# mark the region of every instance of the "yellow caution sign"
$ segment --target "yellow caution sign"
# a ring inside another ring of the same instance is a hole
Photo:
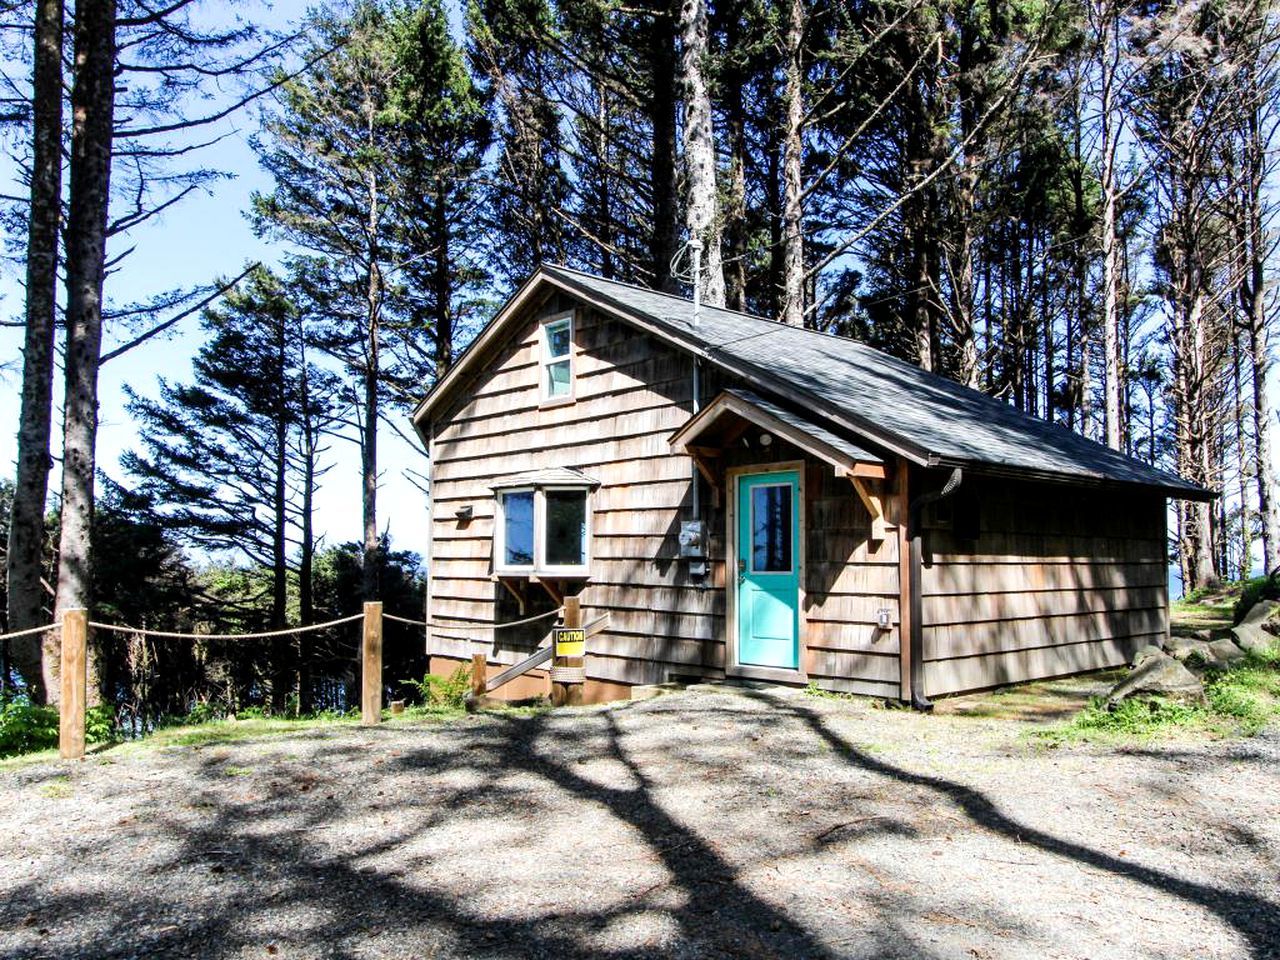
[[[554,656],[558,658],[571,657],[584,657],[585,651],[586,630],[579,628],[553,628]]]

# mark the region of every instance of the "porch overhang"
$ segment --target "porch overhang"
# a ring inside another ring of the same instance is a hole
[[[701,468],[704,457],[717,455],[751,426],[755,426],[782,439],[832,466],[837,475],[855,479],[883,480],[886,476],[886,466],[883,458],[834,433],[809,419],[778,406],[751,391],[736,388],[725,390],[681,426],[668,440],[673,451],[693,457]]]

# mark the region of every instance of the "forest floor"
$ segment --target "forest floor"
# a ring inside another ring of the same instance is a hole
[[[1280,953],[1280,733],[1274,724],[1248,738],[1178,733],[1118,745],[1043,738],[1107,682],[1095,677],[946,702],[931,717],[792,691],[705,686],[617,707],[474,716],[448,722],[316,727],[260,736],[102,749],[81,763],[37,760],[0,766],[0,957],[788,957],[1106,958],[1273,957]]]

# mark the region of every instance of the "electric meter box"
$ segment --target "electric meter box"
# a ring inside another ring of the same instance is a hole
[[[705,559],[707,552],[707,533],[705,521],[682,521],[679,533],[679,558],[684,559],[696,560]]]

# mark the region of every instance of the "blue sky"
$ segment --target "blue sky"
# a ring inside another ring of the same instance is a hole
[[[276,262],[285,248],[255,238],[244,214],[253,191],[270,190],[271,182],[258,165],[248,141],[258,123],[252,109],[218,125],[216,132],[227,137],[200,155],[200,163],[231,173],[233,178],[212,184],[211,192],[191,196],[159,218],[133,232],[112,253],[131,245],[137,248],[108,281],[107,297],[117,306],[169,290],[205,284],[220,276],[236,276],[247,261]],[[190,317],[165,337],[154,340],[104,365],[100,382],[101,421],[98,446],[98,466],[116,481],[126,480],[118,461],[124,451],[137,445],[137,432],[124,407],[124,385],[150,397],[157,394],[158,379],[189,380],[191,357],[201,344],[198,317]],[[425,472],[425,455],[384,426],[379,435],[382,476],[379,494],[379,526],[389,526],[395,546],[423,552],[428,528],[426,497],[405,478],[407,468]],[[334,462],[317,497],[317,529],[329,544],[361,538],[359,457],[355,444],[335,441],[329,454]],[[0,328],[0,449],[0,473],[13,477],[19,404],[21,330]],[[282,1],[270,7],[250,3],[239,6],[240,13],[264,24],[286,29],[300,21],[309,4]],[[8,260],[0,270],[0,313],[7,319],[19,319],[23,310],[22,264]],[[23,193],[12,162],[0,159],[0,193]],[[104,353],[127,337],[107,334]],[[51,477],[51,493],[59,488],[57,465]],[[55,402],[60,405],[61,370],[55,387]],[[55,413],[55,431],[60,425],[60,407]],[[53,448],[60,449],[60,438],[55,434]],[[210,139],[208,127],[201,139]]]

